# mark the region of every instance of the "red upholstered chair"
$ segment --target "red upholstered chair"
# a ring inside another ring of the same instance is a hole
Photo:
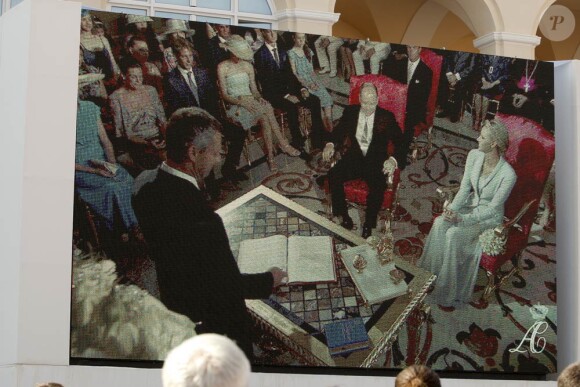
[[[505,124],[509,132],[509,146],[504,156],[513,168],[517,176],[517,180],[508,199],[505,204],[504,223],[494,229],[496,235],[507,237],[506,250],[503,254],[493,256],[483,253],[480,262],[480,267],[485,271],[488,278],[488,282],[481,299],[487,300],[489,296],[513,275],[521,270],[520,262],[523,251],[527,247],[529,235],[537,212],[541,197],[555,157],[555,140],[553,135],[534,121],[518,116],[507,116],[499,113],[495,116]],[[512,265],[509,271],[502,271],[501,267],[510,260]]]
[[[378,106],[384,109],[391,111],[400,127],[404,127],[406,101],[407,97],[407,86],[395,81],[390,78],[383,75],[364,75],[360,76],[352,76],[350,83],[351,87],[349,99],[349,104],[360,104],[359,98],[360,88],[363,83],[372,82],[377,88],[379,99]],[[344,183],[346,198],[349,202],[360,205],[366,205],[366,200],[368,193],[368,186],[364,180],[360,179],[356,179]],[[384,195],[384,199],[381,208],[389,211],[388,214],[390,216],[397,202],[396,197],[397,188],[400,181],[400,170],[396,168],[392,181],[388,185]],[[389,149],[389,153],[393,154],[394,149]]]
[[[486,271],[488,282],[482,298],[486,299],[503,283],[513,275],[521,270],[520,262],[522,254],[528,243],[528,238],[537,212],[541,197],[555,157],[555,140],[553,135],[534,121],[518,116],[507,116],[500,113],[496,115],[507,127],[509,132],[509,146],[504,156],[516,172],[517,180],[510,196],[505,204],[505,223],[496,229],[496,234],[502,233],[507,236],[506,252],[500,255],[490,256],[484,253],[481,258],[480,267]],[[505,273],[500,272],[500,267],[511,259],[513,266],[509,272]]]

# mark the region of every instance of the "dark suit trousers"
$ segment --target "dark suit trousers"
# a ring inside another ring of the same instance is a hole
[[[344,157],[332,168],[328,171],[328,180],[331,193],[333,214],[339,216],[347,215],[347,206],[345,197],[344,184],[347,181],[359,178],[364,179],[369,187],[369,193],[367,197],[367,205],[364,225],[372,227],[376,227],[377,216],[383,200],[385,190],[387,185],[385,176],[383,174],[380,166],[370,166],[368,160],[360,153],[351,152]]]
[[[305,138],[303,137],[299,127],[298,114],[298,106],[304,106],[311,111],[312,123],[311,135],[313,144],[318,141],[320,143],[320,137],[323,126],[322,122],[320,100],[311,94],[306,100],[300,98],[300,104],[295,104],[286,99],[282,96],[278,96],[268,99],[272,106],[287,112],[288,122],[292,138],[291,145],[296,148],[299,149],[304,146]]]

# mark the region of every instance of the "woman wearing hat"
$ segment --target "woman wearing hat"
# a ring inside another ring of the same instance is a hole
[[[121,73],[113,56],[110,44],[106,37],[98,36],[93,34],[92,31],[94,25],[92,15],[86,10],[82,10],[81,15],[81,28],[80,47],[83,53],[83,58],[86,65],[93,66],[101,70],[107,80],[111,79],[116,80]]]
[[[260,95],[256,85],[254,68],[249,62],[253,60],[253,52],[245,39],[238,35],[233,35],[226,41],[225,46],[230,53],[230,59],[224,61],[219,64],[217,70],[220,92],[223,100],[231,106],[226,110],[227,119],[241,126],[246,130],[259,123],[263,131],[269,167],[273,171],[277,170],[274,159],[272,134],[275,135],[283,152],[291,156],[295,157],[300,155],[300,151],[292,147],[282,133],[275,117],[272,106]]]
[[[163,47],[158,39],[156,34],[152,26],[153,19],[148,16],[140,15],[134,15],[128,14],[126,17],[126,36],[125,34],[123,49],[128,50],[128,46],[131,39],[134,36],[144,37],[149,49],[149,60],[154,63],[157,67],[161,68],[163,59],[162,56]]]
[[[162,71],[164,73],[168,73],[177,67],[177,63],[176,57],[173,52],[173,48],[179,38],[187,39],[195,34],[195,30],[189,29],[186,21],[177,19],[167,19],[165,29],[160,35],[162,40],[166,40],[165,47],[163,52],[164,60]],[[192,52],[195,63],[199,63],[199,53],[195,50]]]

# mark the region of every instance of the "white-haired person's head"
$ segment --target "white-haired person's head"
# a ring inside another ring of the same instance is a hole
[[[247,387],[251,371],[250,363],[241,349],[230,339],[224,336],[209,333],[196,336],[185,341],[170,352],[165,360],[162,372],[163,387]]]

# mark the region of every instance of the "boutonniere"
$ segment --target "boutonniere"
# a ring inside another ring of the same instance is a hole
[[[416,78],[415,83],[420,83],[420,81],[421,80],[417,79]]]

